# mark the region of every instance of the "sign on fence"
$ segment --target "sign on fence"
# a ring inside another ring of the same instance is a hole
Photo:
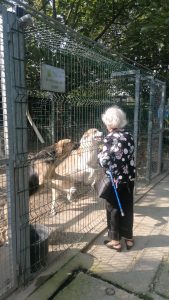
[[[42,64],[41,67],[41,71],[40,88],[43,90],[51,91],[55,92],[64,93],[65,91],[65,70],[60,68],[54,67],[50,65],[44,64]]]

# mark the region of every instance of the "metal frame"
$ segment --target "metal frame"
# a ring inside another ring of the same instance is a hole
[[[137,159],[138,143],[138,136],[139,124],[138,120],[139,120],[140,101],[140,77],[141,79],[140,73],[138,70],[135,76],[135,102],[134,119],[134,135],[135,151],[135,163],[137,166]]]
[[[14,105],[13,110],[13,114],[15,117],[14,132],[15,142],[14,147],[15,167],[14,171],[15,181],[15,193],[16,217],[17,239],[17,261],[19,268],[19,278],[21,282],[25,282],[30,276],[30,230],[28,225],[29,223],[29,196],[27,174],[27,121],[26,117],[27,105],[27,100],[25,82],[24,57],[24,38],[22,30],[15,14],[11,13],[8,13],[9,18],[8,21],[10,35],[10,39],[9,48],[10,54],[9,61],[11,69],[10,71],[11,75],[11,95],[12,93],[11,101]]]
[[[160,174],[162,169],[162,160],[163,154],[162,149],[163,151],[163,137],[164,123],[163,119],[164,113],[164,108],[166,97],[166,83],[162,82],[160,82],[162,86],[162,93],[161,104],[160,111],[161,109],[160,117],[160,121],[159,119],[160,125],[159,139],[158,154],[158,174]],[[160,81],[155,80],[158,82]]]
[[[8,228],[9,251],[10,255],[12,255],[10,264],[12,269],[13,283],[12,289],[16,289],[19,284],[27,281],[30,276],[30,230],[28,225],[29,223],[29,198],[27,174],[27,124],[26,115],[27,103],[25,83],[24,56],[24,43],[23,34],[15,14],[6,11],[4,7],[0,5],[0,10],[2,21],[3,31],[1,34],[1,49],[4,53],[4,56],[1,56],[1,76],[3,112],[4,128],[5,148],[7,183],[8,218],[9,230]],[[11,289],[9,289],[9,293],[11,293]]]
[[[150,100],[149,105],[148,122],[148,133],[147,150],[147,159],[146,174],[146,178],[148,184],[150,182],[151,174],[151,168],[152,150],[152,109],[154,97],[154,79],[153,76],[150,80]]]
[[[14,271],[18,269],[16,259],[16,236],[15,201],[14,184],[15,186],[14,179],[14,161],[13,159],[14,155],[13,150],[13,146],[15,143],[14,130],[13,106],[11,84],[12,80],[11,79],[11,67],[9,63],[10,52],[9,47],[9,42],[8,19],[8,14],[6,10],[3,6],[0,6],[0,9],[2,24],[1,40],[0,43],[2,48],[1,50],[5,53],[1,57],[1,79],[2,99],[3,107],[4,131],[5,149],[6,165],[7,187],[7,194],[8,216],[8,228],[9,252],[12,257],[10,257],[10,262],[12,270],[13,281],[13,285],[12,289],[15,289],[17,286],[17,273]]]

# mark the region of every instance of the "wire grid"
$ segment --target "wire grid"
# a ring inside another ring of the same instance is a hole
[[[97,198],[95,193],[91,186],[85,182],[85,167],[83,167],[84,179],[80,181],[77,179],[80,175],[74,171],[69,171],[70,181],[72,176],[76,177],[75,190],[72,201],[70,204],[67,198],[64,180],[58,183],[61,191],[62,192],[58,195],[57,187],[55,191],[55,181],[45,175],[46,170],[51,168],[53,161],[49,162],[48,157],[38,160],[38,153],[43,151],[47,147],[57,142],[62,139],[69,139],[78,144],[84,132],[90,128],[96,128],[105,134],[106,130],[101,121],[101,115],[106,108],[114,104],[120,105],[126,110],[129,120],[129,127],[133,132],[135,80],[133,76],[116,76],[112,78],[112,73],[123,71],[130,71],[129,65],[116,60],[94,47],[85,43],[83,38],[79,39],[73,36],[64,28],[65,32],[59,28],[47,24],[38,18],[34,18],[34,27],[25,32],[26,62],[26,75],[28,91],[28,99],[29,111],[33,120],[41,134],[45,143],[41,144],[38,138],[29,125],[29,141],[28,145],[31,155],[30,164],[34,163],[34,168],[44,172],[44,178],[41,178],[42,182],[42,189],[30,197],[30,224],[41,224],[48,228],[49,234],[49,259],[52,259],[70,247],[74,247],[79,243],[84,240],[85,234],[89,232],[105,218],[104,201]],[[48,64],[65,70],[66,76],[66,90],[65,94],[48,92],[40,90],[40,67],[42,63]],[[53,209],[57,215],[51,216],[52,197],[56,197]],[[89,151],[94,152],[96,149],[88,150],[88,143],[86,140],[86,156],[89,156]],[[76,155],[72,155],[72,169]],[[56,168],[58,163],[57,159],[53,162]],[[67,183],[70,189],[71,186],[69,179]],[[64,175],[61,169],[60,176]],[[33,156],[36,156],[35,161]]]
[[[17,170],[23,177],[22,189],[18,190],[17,197],[19,197],[19,217],[21,220],[20,234],[21,238],[21,245],[24,233],[26,234],[28,226],[30,229],[30,238],[20,252],[21,257],[26,258],[26,253],[30,250],[30,272],[34,272],[40,269],[46,263],[48,250],[53,254],[57,255],[71,246],[84,239],[85,233],[89,232],[105,218],[104,203],[102,200],[98,200],[90,185],[82,182],[77,183],[77,190],[72,203],[68,203],[64,192],[57,200],[55,204],[56,216],[51,216],[52,193],[52,183],[49,174],[52,166],[56,167],[59,162],[51,157],[51,151],[47,152],[46,148],[61,139],[65,138],[69,138],[78,143],[85,130],[94,127],[101,129],[100,120],[101,114],[105,108],[115,103],[126,103],[126,95],[113,91],[118,89],[119,79],[111,81],[111,74],[113,70],[129,70],[127,63],[125,68],[119,63],[109,58],[109,55],[103,55],[102,50],[96,51],[95,47],[83,44],[83,39],[76,41],[66,35],[66,41],[64,34],[43,22],[35,18],[34,21],[34,28],[25,32],[26,60],[26,78],[28,90],[28,106],[30,114],[45,142],[42,145],[28,122],[28,162],[24,165],[26,152],[20,152],[19,157],[19,165],[17,165]],[[39,79],[40,66],[42,62],[65,69],[66,75],[66,93],[62,94],[40,91]],[[24,189],[26,179],[25,174],[31,175],[32,169],[34,173],[39,175],[40,187],[36,193],[30,196],[29,203],[29,219],[22,198],[28,192]],[[39,157],[39,152],[45,150],[44,158]],[[15,100],[18,105],[21,93],[21,91]],[[13,57],[14,61],[19,61],[14,52]],[[18,80],[16,86],[21,89],[21,84]],[[19,141],[23,144],[22,137]],[[20,125],[22,128],[22,118]]]

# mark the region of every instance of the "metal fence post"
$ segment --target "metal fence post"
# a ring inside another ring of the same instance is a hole
[[[11,78],[11,71],[9,61],[10,54],[9,51],[9,47],[10,39],[9,41],[8,18],[8,14],[5,8],[0,5],[0,64],[1,92],[2,100],[3,122],[3,126],[4,148],[5,151],[4,156],[5,158],[0,163],[5,165],[6,175],[7,206],[8,224],[8,242],[9,252],[8,263],[10,267],[10,276],[11,283],[7,293],[12,291],[17,285],[17,273],[16,248],[16,220],[15,209],[16,211],[15,202],[15,196],[14,187],[15,183],[14,178],[14,146],[15,140],[13,132],[14,124],[13,103],[12,99]]]
[[[149,106],[148,123],[148,132],[147,149],[147,158],[146,175],[146,180],[148,184],[150,182],[151,174],[151,170],[152,152],[152,121],[153,113],[152,113],[154,97],[154,78],[151,78],[150,81],[150,97]]]
[[[166,97],[166,83],[162,83],[162,90],[161,101],[159,109],[160,110],[159,113],[159,140],[158,157],[158,162],[157,173],[160,174],[162,169],[162,156],[163,140],[163,134],[164,118],[164,108]]]
[[[13,133],[15,141],[14,145],[15,173],[15,194],[16,216],[17,238],[17,259],[19,266],[19,278],[21,282],[26,281],[30,276],[30,239],[29,216],[29,198],[28,183],[27,160],[28,145],[27,144],[27,121],[26,116],[27,104],[27,100],[25,82],[24,57],[24,35],[17,19],[16,15],[12,13],[8,13],[8,22],[10,35],[9,50],[9,59],[11,78],[11,100],[10,98],[13,108],[13,113],[15,117],[15,122],[13,130]]]
[[[138,137],[139,123],[139,119],[140,103],[140,71],[138,71],[135,77],[135,100],[134,117],[134,135],[135,151],[135,163],[137,167],[137,158],[138,142]]]

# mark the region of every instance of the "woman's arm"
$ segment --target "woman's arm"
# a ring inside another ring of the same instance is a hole
[[[107,169],[108,169],[111,163],[111,159],[110,150],[111,147],[110,142],[108,142],[105,138],[103,148],[101,152],[98,155],[99,162],[101,166]]]

